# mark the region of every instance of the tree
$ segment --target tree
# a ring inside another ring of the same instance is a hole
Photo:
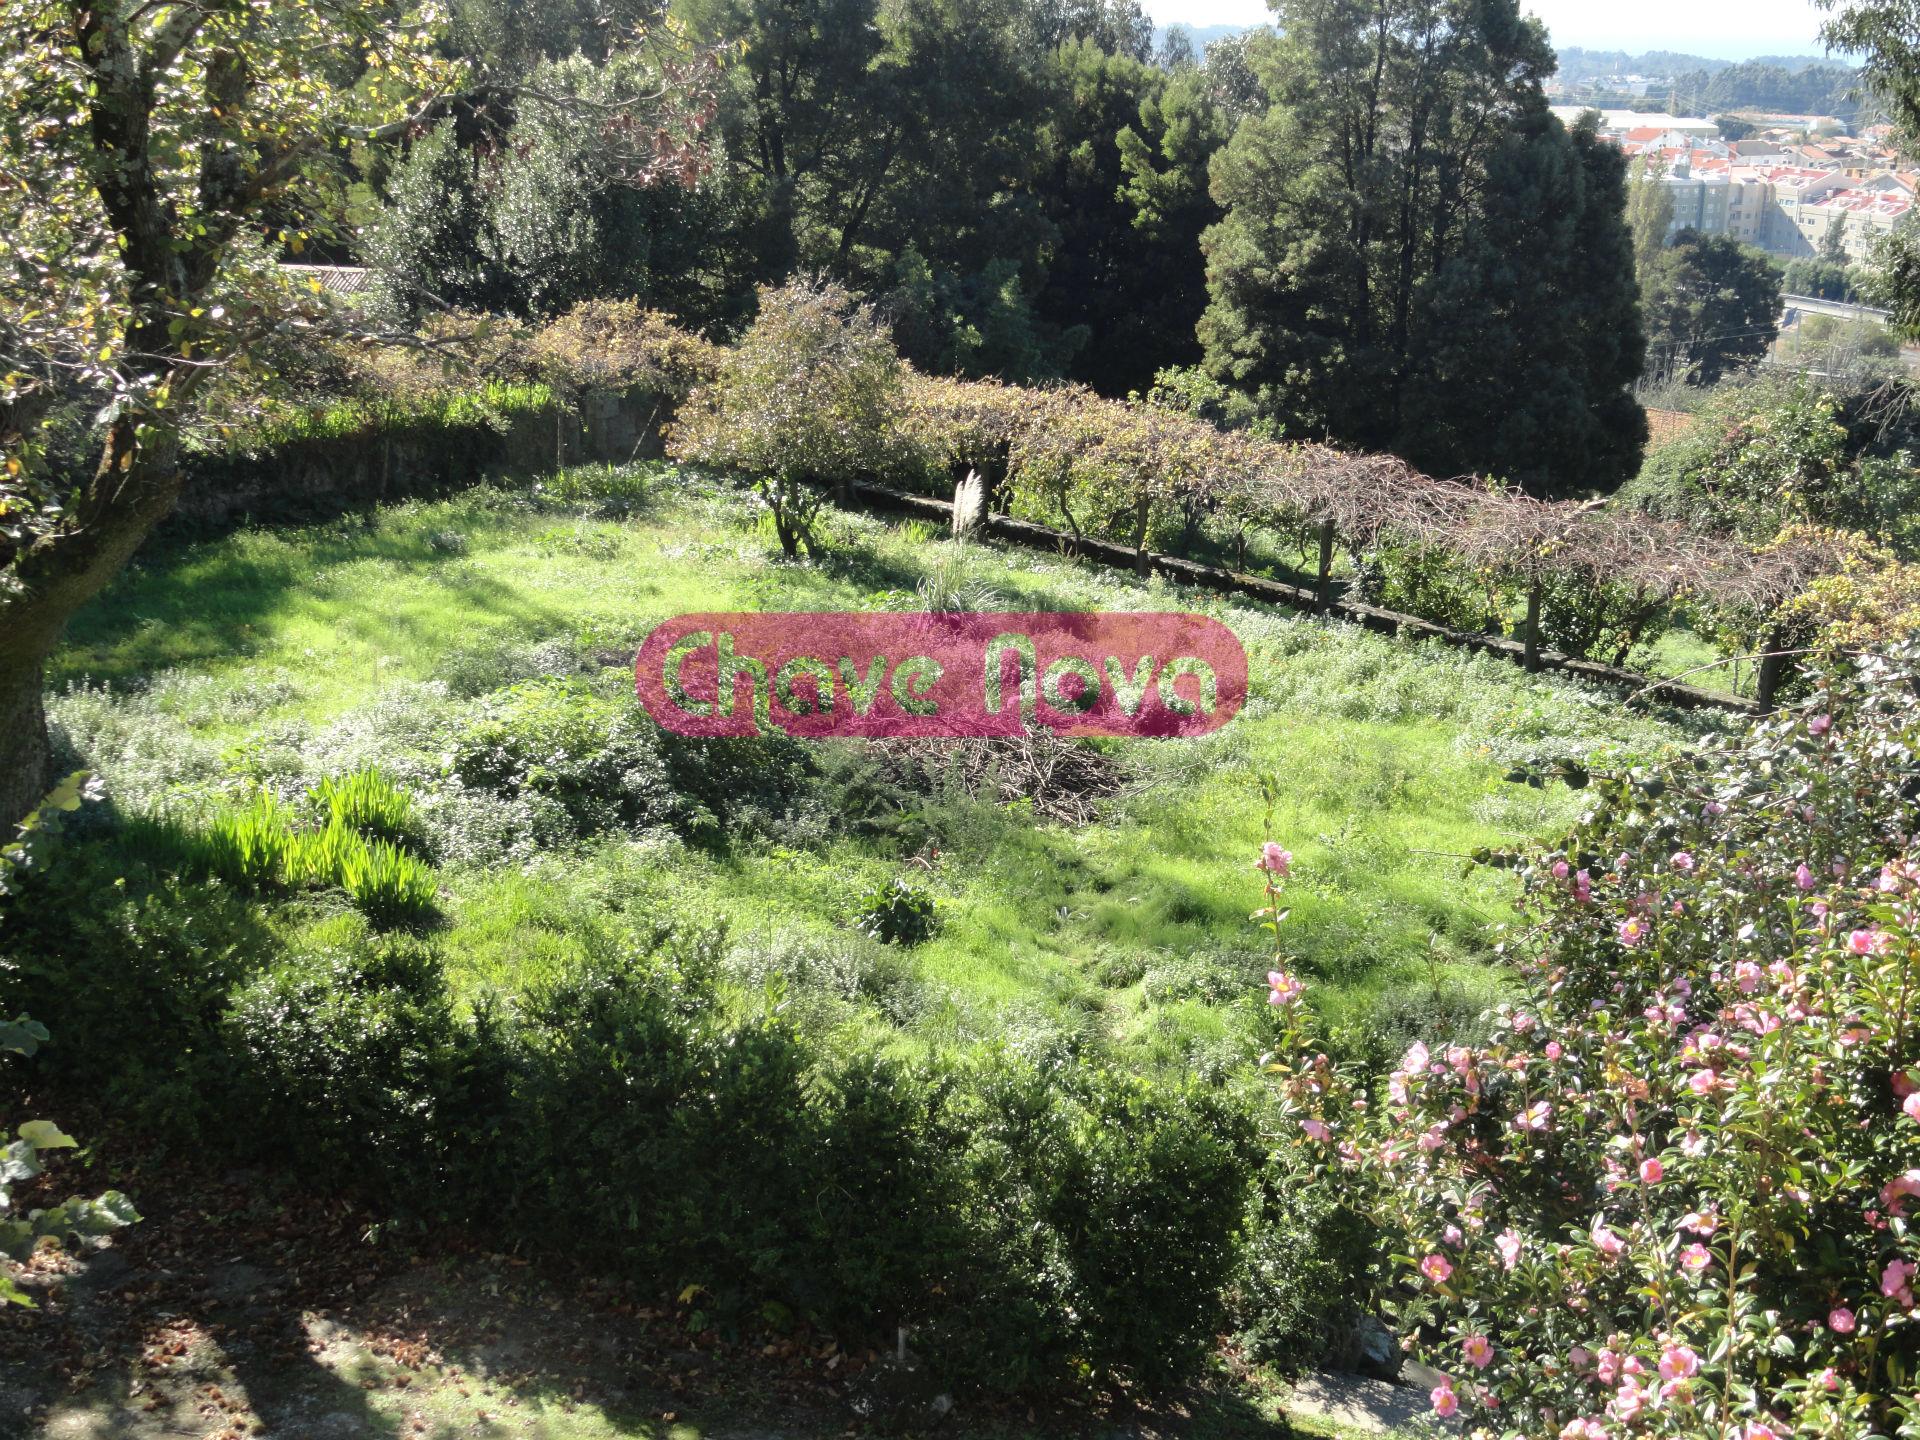
[[[1675,211],[1673,192],[1665,182],[1665,161],[1657,156],[1641,156],[1633,162],[1626,209],[1627,220],[1632,236],[1635,270],[1644,282],[1651,274],[1660,253],[1666,246]]]
[[[1645,298],[1650,353],[1649,374],[1662,381],[1681,379],[1692,385],[1711,386],[1735,370],[1752,366],[1765,356],[1777,336],[1782,278],[1764,256],[1727,237],[1703,235],[1684,230],[1656,266]]]
[[[1846,246],[1847,218],[1843,211],[1834,215],[1822,239],[1816,258],[1825,265],[1844,268],[1849,258]]]
[[[751,475],[770,514],[785,555],[793,560],[804,546],[812,558],[822,550],[812,525],[825,498],[820,482],[844,486],[878,469],[889,441],[904,375],[899,358],[871,309],[831,282],[798,281],[760,292],[759,314],[738,345],[724,354],[717,380],[692,394],[669,442],[675,456]]]
[[[1542,30],[1511,1],[1395,0],[1362,9],[1339,0],[1283,0],[1278,35],[1251,49],[1270,108],[1242,123],[1213,166],[1214,197],[1228,212],[1205,236],[1210,303],[1199,328],[1210,373],[1252,394],[1266,415],[1289,430],[1397,452],[1446,467],[1544,476],[1560,458],[1525,453],[1528,424],[1515,416],[1503,439],[1453,426],[1437,441],[1430,423],[1453,403],[1498,395],[1531,411],[1534,400],[1503,390],[1495,356],[1544,355],[1564,339],[1559,362],[1539,361],[1551,384],[1538,403],[1566,415],[1585,410],[1626,427],[1605,452],[1622,457],[1636,449],[1637,412],[1618,390],[1617,360],[1635,347],[1623,177],[1604,178],[1602,157],[1589,157],[1548,113],[1540,84],[1554,64]],[[1536,415],[1540,443],[1582,427]],[[1626,310],[1621,291],[1602,254],[1624,267]],[[1593,298],[1568,287],[1576,274],[1599,287]],[[1582,482],[1617,483],[1611,463]],[[1572,207],[1561,214],[1529,214],[1528,205]],[[1533,328],[1524,338],[1506,333],[1510,323]],[[1496,286],[1477,307],[1475,286]]]
[[[1783,279],[1784,293],[1837,301],[1850,301],[1856,297],[1856,276],[1845,265],[1814,258],[1800,257],[1786,264]]]
[[[1037,313],[1062,333],[1082,329],[1088,339],[1070,373],[1109,396],[1147,388],[1160,365],[1198,360],[1192,332],[1206,302],[1198,236],[1218,215],[1207,193],[1207,163],[1226,138],[1197,67],[1172,76],[1130,58],[1107,54],[1087,40],[1064,45],[1056,57],[1055,92],[1038,142],[1045,164],[1033,185],[1055,235],[1045,254],[1045,280],[1034,299]]]
[[[1750,137],[1756,130],[1754,123],[1738,116],[1723,114],[1715,118],[1715,123],[1723,140],[1730,144],[1735,144]]]
[[[0,821],[23,816],[44,791],[49,754],[41,696],[43,669],[70,616],[110,582],[177,499],[180,429],[213,377],[244,362],[261,337],[336,320],[313,296],[301,301],[254,229],[263,213],[295,214],[310,205],[349,144],[383,142],[420,123],[464,76],[438,49],[444,18],[434,7],[369,0],[297,0],[281,5],[147,3],[131,0],[0,0],[0,135],[10,183],[0,190],[0,356]],[[634,181],[681,174],[690,166],[700,117],[675,104],[698,64],[607,115],[603,161],[628,167]],[[52,421],[76,403],[98,418],[85,430],[86,462],[50,449]],[[296,252],[307,238],[292,228],[276,238]]]
[[[1625,158],[1588,123],[1569,133],[1542,106],[1489,160],[1479,211],[1457,254],[1436,276],[1419,324],[1419,346],[1406,389],[1404,426],[1397,448],[1414,464],[1434,474],[1478,471],[1520,485],[1531,494],[1557,496],[1612,490],[1638,470],[1647,433],[1645,414],[1631,394],[1646,357],[1630,232],[1625,216],[1628,182]]]
[[[1861,75],[1871,92],[1884,102],[1908,147],[1920,136],[1920,0],[1819,0],[1832,15],[1822,30],[1828,47],[1862,57]],[[1905,225],[1875,245],[1876,297],[1894,311],[1895,322],[1908,336],[1920,336],[1920,235]]]

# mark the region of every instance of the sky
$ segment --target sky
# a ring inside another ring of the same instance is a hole
[[[1525,7],[1545,21],[1556,46],[1643,52],[1657,48],[1732,60],[1767,54],[1822,54],[1816,37],[1822,14],[1810,0],[1634,0],[1522,0]],[[1265,0],[1142,0],[1157,24],[1258,24],[1272,18]]]

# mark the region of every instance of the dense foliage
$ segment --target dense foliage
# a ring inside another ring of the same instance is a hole
[[[1205,237],[1211,302],[1201,328],[1210,371],[1253,395],[1290,432],[1397,451],[1431,473],[1489,472],[1547,494],[1613,487],[1636,468],[1645,428],[1629,392],[1643,357],[1625,209],[1625,161],[1588,131],[1569,132],[1548,113],[1540,85],[1554,65],[1543,31],[1511,4],[1459,9],[1413,0],[1374,12],[1312,0],[1280,6],[1282,37],[1250,54],[1272,108],[1243,122],[1215,165],[1215,192],[1228,216]]]
[[[1920,766],[1912,652],[1827,676],[1808,705],[1677,763],[1612,774],[1565,770],[1594,797],[1588,815],[1555,846],[1484,860],[1516,869],[1526,888],[1522,922],[1507,943],[1522,989],[1480,1035],[1434,1035],[1410,1048],[1378,1097],[1318,1059],[1295,979],[1277,969],[1271,998],[1290,1017],[1289,1040],[1271,1066],[1303,1145],[1358,1207],[1389,1230],[1399,1279],[1390,1294],[1408,1343],[1445,1373],[1432,1398],[1440,1415],[1466,1414],[1490,1433],[1713,1436],[1908,1434],[1915,1423],[1914,1280],[1920,1265],[1908,1210],[1920,1191],[1920,1072],[1914,1051],[1920,956],[1914,932],[1913,783]]]

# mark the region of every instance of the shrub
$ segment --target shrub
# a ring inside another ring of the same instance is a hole
[[[437,1106],[463,1044],[437,963],[406,947],[396,952],[377,940],[365,955],[330,952],[289,959],[236,989],[223,1024],[233,1126],[244,1150],[291,1165],[298,1174],[360,1189],[419,1211],[440,1200],[436,1156],[443,1149]]]
[[[863,893],[854,916],[854,925],[857,930],[884,944],[910,946],[921,944],[932,936],[937,924],[934,899],[926,890],[896,877]]]
[[[676,789],[661,750],[659,733],[630,703],[600,694],[581,679],[520,683],[485,698],[474,718],[453,738],[449,769],[468,787],[487,789],[507,799],[533,794],[555,803],[565,815],[565,832],[542,836],[548,843],[589,836],[617,829],[690,822],[693,816]]]
[[[716,380],[693,393],[676,426],[669,448],[676,457],[750,475],[769,511],[785,555],[794,559],[804,544],[811,556],[820,548],[812,526],[823,499],[816,484],[843,484],[887,470],[894,445],[893,423],[902,383],[902,364],[869,308],[832,283],[793,281],[778,289],[762,288],[758,316],[739,344],[724,355]]]
[[[1276,971],[1272,996],[1291,1033],[1272,1067],[1298,1148],[1387,1230],[1402,1280],[1394,1312],[1413,1345],[1449,1376],[1434,1392],[1435,1407],[1522,1434],[1846,1437],[1906,1433],[1920,1423],[1915,1293],[1920,1257],[1910,1211],[1920,1195],[1920,858],[1914,854],[1918,652],[1823,676],[1811,703],[1662,766],[1593,776],[1590,811],[1557,846],[1485,860],[1517,868],[1526,888],[1526,923],[1509,947],[1519,964],[1520,998],[1495,1012],[1486,1043],[1415,1043],[1367,1113],[1360,1078],[1335,1072],[1316,1049],[1295,981]]]
[[[55,1038],[35,1062],[51,1078],[83,1079],[112,1104],[132,1111],[172,1134],[193,1131],[218,1087],[206,1070],[228,990],[253,966],[270,961],[280,948],[251,903],[224,885],[208,882],[203,833],[172,820],[132,820],[99,834],[62,836],[45,845],[33,868],[11,881],[18,893],[0,906],[0,1012],[59,1016]]]
[[[646,390],[666,397],[681,398],[718,377],[721,354],[717,347],[678,326],[668,315],[641,308],[636,301],[591,300],[580,304],[538,330],[528,347],[529,361],[538,374],[561,392]]]

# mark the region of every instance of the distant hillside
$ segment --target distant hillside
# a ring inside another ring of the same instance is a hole
[[[1156,50],[1163,46],[1168,32],[1175,29],[1186,31],[1195,52],[1202,55],[1211,44],[1243,33],[1257,27],[1245,25],[1224,25],[1194,26],[1182,24],[1168,27],[1155,27],[1154,42]]]
[[[1661,80],[1703,74],[1714,76],[1737,66],[1734,62],[1678,52],[1655,50],[1636,55],[1625,51],[1602,51],[1570,47],[1559,52],[1559,77],[1570,83],[1619,75],[1634,75]],[[1783,56],[1758,56],[1741,63],[1746,67],[1764,67],[1798,75],[1811,69],[1850,69],[1844,61],[1830,56],[1801,55]]]
[[[1622,51],[1603,51],[1569,47],[1558,52],[1560,78],[1571,83],[1619,75],[1636,75],[1658,79],[1703,71],[1714,73],[1730,67],[1730,62],[1676,52],[1652,51],[1637,55]]]
[[[1752,61],[1711,72],[1700,70],[1672,77],[1673,103],[1679,107],[1677,113],[1706,116],[1745,110],[1792,114],[1872,117],[1878,113],[1876,105],[1859,97],[1859,72],[1844,65],[1822,62],[1793,70],[1783,63]]]

